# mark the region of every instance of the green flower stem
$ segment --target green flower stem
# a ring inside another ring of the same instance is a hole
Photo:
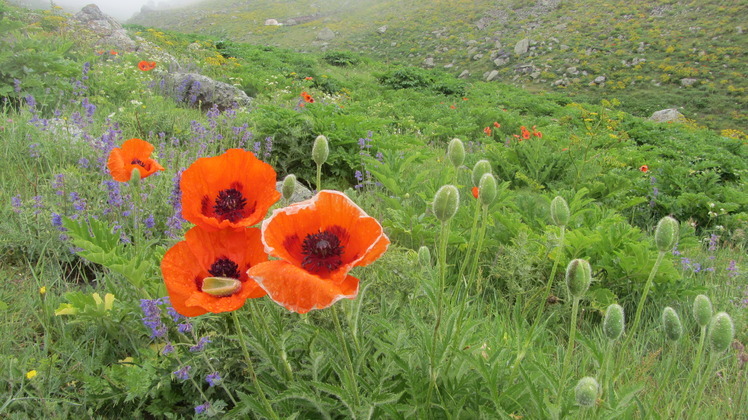
[[[577,317],[579,304],[579,300],[578,296],[573,298],[572,314],[569,339],[566,352],[564,357],[558,390],[558,403],[560,404],[566,380],[567,372],[568,372],[575,343],[575,339],[577,327]]]
[[[443,298],[445,286],[446,270],[446,250],[448,241],[449,227],[449,220],[442,223],[440,234],[439,253],[439,287],[437,291],[437,314],[432,337],[432,344],[430,354],[430,376],[429,387],[426,396],[425,405],[429,408],[432,393],[435,387],[438,374],[437,370],[438,364],[435,353],[437,343],[439,336],[439,329],[441,322],[443,310]]]
[[[265,407],[268,413],[273,420],[279,420],[278,416],[275,412],[267,398],[261,386],[255,371],[253,365],[249,352],[246,345],[245,339],[239,318],[238,319],[237,311],[233,311],[232,315],[236,326],[237,332],[250,375],[256,389],[256,391],[262,403]]]
[[[462,281],[462,277],[464,273],[465,268],[469,265],[468,263],[472,257],[471,253],[473,245],[477,231],[478,224],[481,214],[481,205],[480,200],[476,199],[475,202],[475,208],[473,222],[471,229],[470,235],[470,239],[468,245],[465,255],[466,256],[464,261],[461,265],[457,279],[458,281]]]
[[[140,217],[140,210],[142,207],[142,198],[140,192],[140,187],[141,183],[140,182],[136,183],[130,183],[131,187],[131,193],[133,197],[133,225],[134,231],[133,244],[139,246],[143,242],[141,236],[141,224],[139,219]]]
[[[684,385],[686,388],[682,391],[682,396],[677,403],[673,414],[677,417],[679,417],[681,408],[688,396],[693,395],[687,392],[687,388],[691,386],[695,378],[695,376],[700,369],[701,362],[703,355],[704,347],[706,338],[707,326],[705,325],[701,327],[701,332],[696,357],[691,371]]]
[[[285,380],[291,382],[293,381],[293,371],[289,362],[285,348],[286,347],[281,346],[277,339],[275,334],[272,334],[266,321],[264,316],[260,315],[260,310],[254,298],[250,302],[251,310],[253,319],[260,321],[255,323],[260,326],[264,335],[269,338],[276,350],[280,354],[284,367]]]
[[[685,419],[692,419],[696,410],[700,403],[704,390],[716,367],[717,362],[719,359],[720,353],[713,352],[710,355],[706,370],[700,379],[697,391],[695,395],[695,400],[692,407],[693,409],[687,412]],[[689,382],[687,385],[691,383]]]
[[[612,353],[614,349],[614,340],[608,340],[607,350],[604,356],[602,367],[602,371],[600,377],[600,382],[603,388],[602,398],[609,401],[610,380],[609,380],[608,376],[610,361],[613,357]]]
[[[473,282],[477,282],[477,293],[481,293],[481,284],[479,279],[476,279],[477,270],[479,265],[479,257],[482,250],[483,243],[485,236],[487,226],[488,216],[488,206],[484,205],[482,207],[482,222],[478,235],[478,240],[476,248],[474,255],[470,276],[468,282],[468,291],[472,286]]]
[[[561,254],[563,250],[565,237],[565,227],[563,224],[560,229],[559,243],[557,247],[557,255],[554,261],[550,275],[547,282],[543,299],[538,306],[538,310],[534,321],[528,334],[527,334],[523,344],[510,370],[510,381],[507,383],[513,383],[513,381],[516,377],[519,365],[525,356],[529,345],[534,333],[540,322],[545,304],[549,296],[558,267]]]
[[[354,392],[354,401],[357,407],[360,403],[357,379],[351,355],[346,341],[343,332],[339,319],[337,308],[334,304],[332,307],[332,315],[337,335],[346,358],[347,366],[351,384]]]
[[[653,280],[657,272],[665,254],[665,251],[659,251],[657,259],[649,275],[636,310],[635,317],[631,327],[628,331],[628,336],[626,339],[624,346],[630,342],[636,331],[641,318],[641,316],[647,296],[653,282]]]
[[[321,191],[321,170],[322,164],[317,164],[316,180],[317,192]]]
[[[674,362],[673,359],[673,354],[678,354],[679,350],[679,339],[669,346],[668,355],[667,357],[665,371],[663,379],[658,382],[661,384],[669,384],[673,369]],[[660,401],[661,395],[665,390],[665,386],[660,386],[655,392],[655,396],[654,401]]]

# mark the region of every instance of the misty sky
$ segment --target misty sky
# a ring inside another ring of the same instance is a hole
[[[77,13],[81,8],[89,4],[96,4],[102,11],[102,12],[115,18],[121,22],[124,22],[138,12],[143,5],[147,5],[154,8],[159,7],[165,8],[168,7],[178,7],[201,1],[202,0],[170,0],[166,1],[152,0],[56,0],[55,3],[68,9],[72,9],[73,13]]]

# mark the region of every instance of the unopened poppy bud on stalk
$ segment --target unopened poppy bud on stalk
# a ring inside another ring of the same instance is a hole
[[[139,184],[141,177],[140,172],[137,168],[133,168],[131,171],[129,183],[135,186],[139,185]]]
[[[421,246],[418,251],[418,257],[420,265],[424,268],[431,268],[432,266],[431,261],[431,257],[429,248],[425,246]]]
[[[662,321],[665,335],[669,340],[673,341],[677,341],[681,337],[683,330],[682,324],[678,315],[676,311],[671,307],[666,307],[663,311],[662,317]]]
[[[598,383],[594,377],[585,377],[580,379],[575,389],[575,396],[578,405],[584,407],[593,407],[596,403],[600,388]]]
[[[484,174],[481,178],[479,184],[479,197],[482,205],[487,206],[493,203],[497,195],[497,182],[494,176],[490,172]]]
[[[463,164],[465,157],[465,151],[463,143],[460,139],[454,137],[449,144],[447,153],[448,157],[454,166],[457,167],[461,166]]]
[[[437,192],[433,202],[432,209],[436,217],[442,222],[446,222],[452,218],[456,213],[459,206],[459,193],[456,187],[452,185],[443,185]]]
[[[312,151],[312,155],[313,159],[317,165],[321,165],[325,163],[329,155],[329,146],[327,138],[323,135],[319,135],[315,140]]]
[[[710,333],[709,337],[713,349],[720,353],[725,351],[730,346],[735,334],[733,321],[729,315],[725,312],[718,312],[712,319],[709,327]]]
[[[670,216],[664,216],[658,223],[655,232],[655,241],[659,251],[664,252],[672,250],[679,238],[679,222]]]
[[[482,177],[485,173],[489,173],[492,171],[490,163],[488,160],[479,160],[474,166],[472,173],[472,181],[474,186],[479,186],[480,181]]]
[[[611,340],[617,340],[622,334],[625,327],[625,317],[623,308],[617,304],[612,304],[607,307],[603,324],[603,331],[606,337]]]
[[[567,226],[570,216],[570,211],[567,203],[565,199],[560,196],[556,196],[552,201],[550,207],[550,212],[551,218],[554,224],[558,226]]]
[[[296,185],[296,178],[294,174],[289,174],[284,178],[281,189],[281,193],[284,200],[289,201],[293,195],[295,191]]]
[[[580,259],[573,259],[567,267],[565,279],[569,293],[573,298],[581,298],[588,289],[591,282],[591,269],[590,265],[586,260]]]
[[[693,310],[693,315],[697,323],[700,327],[704,327],[708,325],[711,321],[713,314],[713,310],[712,305],[708,297],[704,295],[699,295],[694,299]]]

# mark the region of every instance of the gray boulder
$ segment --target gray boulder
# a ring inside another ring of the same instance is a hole
[[[121,51],[135,51],[138,45],[128,35],[121,25],[113,18],[104,14],[95,4],[89,4],[81,9],[81,11],[74,15],[73,20],[90,30],[96,36],[95,45],[97,46],[111,48]]]
[[[685,116],[676,109],[666,109],[654,112],[652,116],[648,119],[655,122],[666,122],[673,121],[677,122],[685,120]]]
[[[323,41],[329,41],[335,38],[335,34],[330,28],[326,27],[325,26],[317,35],[317,39]]]
[[[244,107],[251,104],[251,99],[245,92],[234,86],[227,83],[221,82],[200,74],[194,73],[177,73],[165,73],[165,90],[178,101],[186,103],[204,110],[217,106],[219,110],[223,110],[236,107]]]
[[[309,189],[297,180],[295,187],[294,192],[290,200],[289,199],[290,203],[294,203],[306,200],[312,197],[312,193],[310,189]],[[282,192],[283,181],[276,181],[276,189],[278,192]]]
[[[527,53],[529,49],[530,43],[530,42],[529,38],[524,38],[516,43],[514,50],[515,54],[520,55]]]

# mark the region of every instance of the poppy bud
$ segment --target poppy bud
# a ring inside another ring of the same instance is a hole
[[[669,340],[673,341],[677,341],[681,336],[683,331],[682,324],[678,315],[675,310],[671,307],[667,307],[663,309],[662,320],[665,335]]]
[[[456,213],[459,206],[459,193],[456,187],[452,185],[443,185],[437,192],[433,202],[432,209],[435,215],[440,221],[445,222],[451,219]]]
[[[132,168],[129,183],[134,186],[140,185],[139,184],[141,177],[140,171],[136,168]]]
[[[720,353],[727,350],[734,337],[734,325],[730,316],[725,312],[719,312],[713,317],[709,328],[710,332],[709,338],[713,349]]]
[[[612,304],[607,307],[603,324],[603,331],[606,337],[611,340],[617,340],[622,334],[625,327],[625,317],[623,308],[617,304]]]
[[[577,405],[584,407],[593,407],[596,403],[599,392],[599,385],[595,378],[591,377],[585,377],[580,379],[575,389],[575,394]]]
[[[455,167],[459,167],[463,164],[465,157],[465,151],[464,146],[461,140],[456,137],[449,142],[447,154],[450,160]]]
[[[558,226],[567,226],[570,216],[570,211],[567,203],[565,199],[560,196],[556,196],[552,201],[550,207],[550,212],[551,218],[554,224]]]
[[[472,181],[474,186],[479,186],[480,180],[485,173],[489,173],[492,172],[490,162],[487,160],[479,160],[474,166],[472,173]]]
[[[432,267],[430,251],[428,247],[424,246],[421,246],[418,251],[418,257],[420,265],[424,268],[430,269]]]
[[[700,327],[704,327],[708,325],[712,319],[713,311],[712,305],[708,297],[704,295],[699,295],[694,299],[693,310],[693,315],[697,323]]]
[[[573,259],[567,267],[565,279],[569,293],[573,298],[581,298],[587,290],[591,282],[591,269],[590,265],[586,260],[580,259]]]
[[[329,155],[329,147],[327,138],[323,135],[319,135],[315,140],[312,151],[312,155],[313,159],[317,165],[321,165],[325,163]]]
[[[655,232],[655,241],[659,251],[664,252],[672,250],[678,240],[679,234],[679,225],[677,220],[669,216],[664,216],[658,223]]]
[[[241,281],[235,278],[223,277],[206,277],[203,281],[201,289],[204,292],[213,296],[220,297],[230,296],[236,292],[241,288]]]
[[[482,205],[487,206],[491,204],[495,199],[497,195],[497,182],[494,176],[489,172],[483,175],[480,180],[479,185],[479,198],[481,201]]]
[[[284,200],[289,201],[293,195],[295,191],[296,185],[296,178],[294,174],[289,174],[284,178],[281,189],[282,196]]]

